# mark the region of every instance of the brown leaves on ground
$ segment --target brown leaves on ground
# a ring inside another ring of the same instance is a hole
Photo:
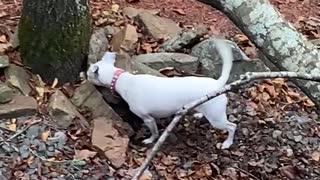
[[[285,80],[280,78],[269,80],[264,80],[260,83],[255,85],[256,86],[251,87],[247,90],[247,94],[251,101],[247,102],[248,107],[256,111],[266,114],[274,114],[273,116],[278,119],[281,115],[274,112],[275,109],[280,109],[285,110],[291,107],[295,107],[299,106],[304,107],[307,111],[314,106],[313,102],[307,97],[296,89],[296,88],[288,86]]]

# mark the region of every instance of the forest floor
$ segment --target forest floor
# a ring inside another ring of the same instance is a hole
[[[252,87],[228,94],[230,101],[228,109],[229,119],[239,125],[235,137],[235,143],[230,150],[219,150],[218,146],[225,139],[226,134],[214,129],[206,122],[190,120],[185,120],[174,130],[174,135],[165,145],[152,162],[152,166],[148,172],[152,172],[154,179],[161,179],[160,177],[167,179],[271,179],[320,179],[320,127],[318,122],[313,120],[318,119],[318,115],[302,93],[289,83],[278,79],[271,81],[265,81],[256,84]],[[116,1],[90,0],[93,24],[99,20],[99,13],[109,9],[112,4],[119,4],[121,8],[129,6],[147,9],[161,9],[160,16],[172,19],[183,26],[195,26],[203,24],[210,28],[210,33],[215,35],[226,34],[229,38],[242,34],[231,21],[226,18],[221,12],[194,0],[164,0],[155,3],[156,0],[136,0],[128,1],[122,0]],[[105,179],[106,175],[112,176],[116,179],[125,179],[132,174],[133,169],[139,166],[143,160],[148,150],[147,148],[136,144],[130,143],[125,164],[119,169],[113,169],[110,165],[108,170],[100,160],[95,160],[83,169],[79,170],[76,166],[68,166],[68,161],[60,161],[55,163],[59,165],[43,170],[52,173],[46,178],[56,178],[63,173],[67,179]],[[320,38],[320,3],[315,0],[271,0],[271,2],[282,14],[291,23],[310,40]],[[22,0],[0,0],[0,30],[1,34],[6,29],[14,32],[21,14]],[[0,156],[0,168],[2,167],[1,163],[12,163],[13,170],[9,170],[13,179],[23,179],[23,173],[28,163],[23,166],[14,164],[14,160]],[[163,130],[169,122],[159,122],[159,128]],[[45,120],[34,120],[31,124],[37,125]],[[71,155],[73,148],[77,145],[69,143]],[[252,44],[240,44],[239,46],[252,46]],[[49,158],[42,161],[53,162]],[[255,53],[247,55],[254,57]],[[72,155],[65,157],[72,159]],[[146,175],[145,179],[151,178]],[[74,132],[74,128],[69,132]],[[89,138],[84,135],[84,139]],[[33,156],[38,156],[35,152]]]

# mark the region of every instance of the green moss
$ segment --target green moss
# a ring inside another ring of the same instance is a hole
[[[60,5],[39,0],[24,0],[24,6],[19,26],[19,35],[21,55],[24,64],[31,67],[32,71],[41,75],[46,82],[52,82],[56,76],[59,80],[60,84],[76,81],[81,70],[88,54],[90,34],[90,19],[89,10],[85,8],[85,11],[79,12],[78,7],[75,1],[66,0],[60,1]],[[29,1],[29,5],[25,1]]]

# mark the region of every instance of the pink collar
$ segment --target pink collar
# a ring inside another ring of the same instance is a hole
[[[116,71],[115,70],[114,76],[113,76],[110,88],[111,94],[117,97],[119,97],[117,94],[116,90],[116,86],[115,88],[118,78],[119,78],[121,74],[125,72],[125,71],[121,69]]]

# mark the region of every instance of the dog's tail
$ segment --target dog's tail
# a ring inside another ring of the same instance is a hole
[[[216,48],[223,62],[222,71],[221,75],[218,80],[223,87],[227,82],[229,78],[229,77],[233,62],[233,56],[231,48],[231,46],[227,44],[227,42],[223,40],[217,39],[214,40],[216,47]]]

